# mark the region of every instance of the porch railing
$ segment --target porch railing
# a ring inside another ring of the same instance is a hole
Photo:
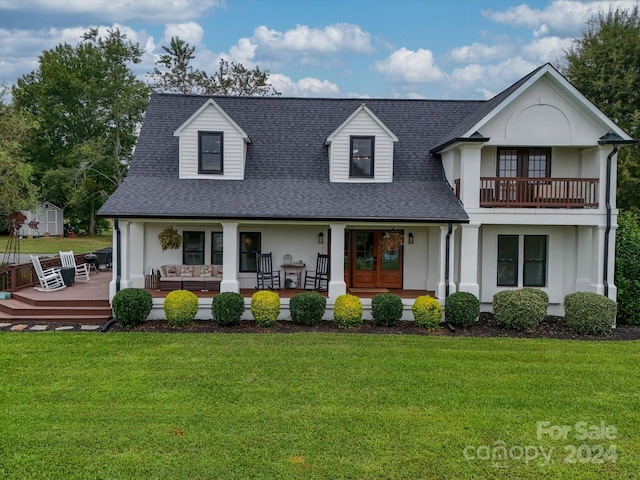
[[[31,262],[20,263],[4,265],[0,267],[0,291],[10,292],[14,292],[22,288],[37,285],[39,282],[34,268]],[[62,266],[58,255],[49,257],[40,257],[40,262],[43,269]],[[84,254],[75,254],[76,263],[84,263]]]
[[[480,207],[517,207],[550,208],[598,208],[598,188],[599,180],[595,178],[578,179],[574,178],[515,178],[493,177],[482,177],[480,183]]]

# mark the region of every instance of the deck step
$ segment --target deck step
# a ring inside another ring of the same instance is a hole
[[[15,299],[9,299],[0,301],[0,311],[15,317],[23,318],[28,317],[38,318],[43,316],[58,315],[75,318],[85,316],[102,316],[106,315],[107,319],[111,314],[111,310],[108,305],[95,307],[82,305],[78,306],[70,306],[62,304],[55,307],[57,308],[37,306],[27,304]]]
[[[54,292],[52,292],[52,298],[32,298],[19,292],[12,292],[11,299],[30,305],[38,307],[53,307],[57,308],[76,307],[110,308],[109,300],[88,298],[86,299],[79,299],[57,298]]]

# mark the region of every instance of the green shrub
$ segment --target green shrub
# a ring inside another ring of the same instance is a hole
[[[530,331],[539,325],[546,316],[548,301],[545,293],[536,289],[528,288],[516,290],[506,290],[496,293],[493,298],[493,307],[496,324],[505,328],[513,330],[526,331]]]
[[[565,319],[570,328],[580,334],[600,335],[610,331],[614,324],[616,316],[617,307],[614,301],[602,295],[590,292],[577,292],[566,295],[564,301]]]
[[[468,327],[474,324],[480,313],[480,303],[478,298],[470,292],[457,292],[449,295],[445,300],[445,320],[453,325],[461,327]]]
[[[237,325],[240,321],[245,309],[244,300],[243,296],[239,293],[233,292],[224,292],[214,296],[211,307],[213,319],[218,325],[228,326]]]
[[[326,298],[322,295],[316,292],[305,292],[296,295],[291,298],[289,306],[290,310],[291,318],[294,323],[305,325],[316,325],[321,321],[326,309]]]
[[[527,292],[533,295],[536,295],[544,302],[545,306],[545,313],[548,308],[549,302],[549,297],[547,293],[542,290],[538,288],[530,287],[523,287],[520,291]]]
[[[620,323],[632,325],[640,325],[640,223],[637,215],[629,212],[622,212],[617,219],[618,227],[616,231],[616,252],[614,281],[617,288],[617,318]]]
[[[152,308],[152,296],[147,290],[138,288],[129,288],[118,291],[113,298],[112,303],[112,307],[115,318],[127,328],[131,328],[144,322],[147,318]]]
[[[163,306],[166,318],[169,326],[174,329],[182,327],[191,324],[198,311],[198,298],[193,292],[182,290],[176,290],[170,292],[165,298]]]
[[[371,310],[373,322],[374,324],[384,326],[393,326],[402,316],[404,306],[401,298],[397,295],[389,293],[382,293],[377,295],[372,299]]]
[[[341,328],[348,328],[362,325],[362,316],[363,312],[361,300],[356,296],[349,294],[344,294],[337,297],[334,307],[334,323]]]
[[[411,309],[413,313],[415,324],[430,330],[435,330],[438,326],[442,318],[442,307],[437,299],[427,295],[417,297]]]
[[[263,327],[270,327],[275,325],[280,311],[280,299],[277,293],[267,290],[261,290],[253,294],[251,301],[251,311],[257,325]]]

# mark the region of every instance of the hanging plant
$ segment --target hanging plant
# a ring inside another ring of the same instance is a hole
[[[383,252],[389,253],[390,252],[398,251],[404,243],[404,239],[403,235],[399,232],[393,230],[391,231],[387,231],[380,241],[380,246]]]
[[[178,231],[172,225],[166,228],[158,234],[158,238],[163,251],[170,249],[179,249],[182,244],[182,237]]]

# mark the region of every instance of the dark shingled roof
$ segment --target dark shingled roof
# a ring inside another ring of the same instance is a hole
[[[440,160],[429,153],[488,103],[479,101],[281,98],[277,97],[212,97],[189,95],[152,94],[127,178],[99,211],[100,216],[119,217],[292,219],[450,222],[466,222],[468,217],[446,181]],[[214,100],[249,136],[252,143],[248,145],[244,181],[178,179],[178,140],[172,133],[210,98]],[[392,183],[362,184],[329,182],[328,148],[324,144],[326,138],[363,102],[400,139],[394,146],[394,174]]]

